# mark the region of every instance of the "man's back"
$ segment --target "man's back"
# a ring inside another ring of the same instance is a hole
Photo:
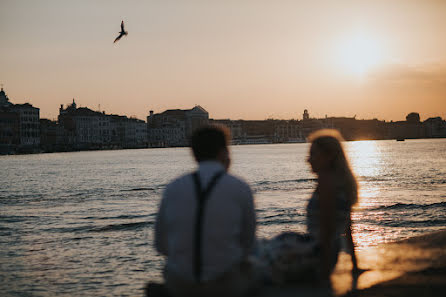
[[[218,180],[207,198],[203,212],[202,225],[202,253],[201,280],[206,281],[215,279],[242,261],[252,248],[255,238],[255,215],[252,194],[248,184],[229,174],[225,173]],[[191,173],[177,179],[168,185],[164,193],[156,225],[156,248],[162,253],[168,256],[167,263],[167,269],[169,273],[173,273],[187,281],[196,281],[194,273],[195,226],[198,206],[198,201],[196,187]],[[213,177],[220,172],[224,172],[225,168],[219,163],[214,161],[206,161],[199,164],[198,175],[203,188],[207,187]]]

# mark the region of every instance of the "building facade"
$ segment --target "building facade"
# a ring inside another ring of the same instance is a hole
[[[12,104],[6,94],[3,88],[1,88],[0,93],[0,151],[3,153],[26,152],[35,152],[39,151],[40,145],[40,110],[28,103],[22,104]]]
[[[104,112],[94,111],[85,107],[78,108],[73,98],[73,102],[65,108],[61,104],[58,120],[59,124],[63,129],[63,143],[70,149],[80,150],[85,149],[102,149],[125,148],[140,148],[147,147],[147,125],[144,121],[119,115],[109,115]]]
[[[185,146],[189,145],[189,140],[192,133],[198,128],[209,123],[209,114],[205,109],[198,105],[193,108],[188,110],[182,110],[178,109],[172,110],[167,110],[159,114],[154,114],[152,110],[147,118],[147,135],[149,146],[154,147],[168,147]]]

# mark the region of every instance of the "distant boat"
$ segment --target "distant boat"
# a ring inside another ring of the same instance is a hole
[[[396,141],[405,141],[405,139],[403,138],[397,138]]]

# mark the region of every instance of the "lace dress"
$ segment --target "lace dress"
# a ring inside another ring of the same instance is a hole
[[[294,232],[284,232],[269,240],[264,240],[259,243],[257,254],[264,264],[265,270],[265,274],[270,278],[273,283],[284,283],[300,281],[310,281],[319,279],[321,263],[319,236],[320,232],[320,214],[319,197],[316,190],[307,204],[307,233],[303,234]],[[330,270],[335,267],[340,249],[342,240],[344,236],[345,228],[350,216],[350,206],[343,191],[337,191],[335,197],[335,220],[336,224],[335,233],[333,237],[332,252],[330,266]]]

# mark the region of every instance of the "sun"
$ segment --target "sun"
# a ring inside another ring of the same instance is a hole
[[[345,39],[339,43],[337,54],[337,61],[340,67],[349,73],[357,76],[362,77],[372,70],[376,66],[382,62],[382,56],[380,43],[375,39],[370,36],[363,34],[356,34]]]

